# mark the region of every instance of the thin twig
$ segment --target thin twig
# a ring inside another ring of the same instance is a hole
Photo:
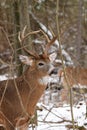
[[[72,123],[72,121],[63,119],[64,120],[58,121],[45,121],[43,122],[48,124],[50,124],[48,123],[54,124],[67,122],[70,123]],[[44,121],[38,120],[38,122],[42,122]],[[76,123],[75,121],[74,123]]]
[[[45,121],[47,117],[50,113],[53,108],[53,105],[49,110],[44,119],[42,120]]]
[[[2,96],[0,102],[0,109],[4,98],[4,96],[8,86],[8,81],[10,80],[7,80],[6,83]]]
[[[14,50],[13,47],[11,45],[10,41],[7,35],[7,34],[3,28],[4,27],[0,27],[0,28],[4,34],[8,43],[11,48],[11,49],[14,54]]]
[[[63,120],[63,118],[54,113],[55,112],[50,111],[52,114],[59,118]],[[48,111],[50,110],[48,109],[44,106],[42,104],[42,107]]]
[[[69,82],[67,78],[66,71],[65,70],[65,66],[63,60],[62,51],[60,39],[60,35],[59,24],[58,14],[59,10],[59,0],[57,0],[57,2],[56,6],[57,4],[56,9],[56,16],[57,30],[59,43],[59,47],[61,58],[63,68],[64,74],[65,79],[68,87],[68,89],[70,93],[70,102],[71,114],[73,126],[73,130],[75,130],[74,120],[73,111],[73,106],[72,99],[72,95]]]

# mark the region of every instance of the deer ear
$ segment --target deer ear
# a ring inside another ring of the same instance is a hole
[[[50,54],[49,58],[51,62],[54,62],[57,56],[57,54],[55,53],[51,53],[53,54]]]
[[[27,65],[33,66],[32,65],[33,61],[30,57],[22,55],[19,55],[19,58],[21,62]]]

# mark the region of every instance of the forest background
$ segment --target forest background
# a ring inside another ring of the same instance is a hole
[[[59,12],[56,11],[56,7],[57,1],[55,0],[24,0],[26,1],[18,0],[0,0],[0,60],[0,72],[1,74],[8,70],[6,65],[2,67],[3,62],[7,62],[11,61],[12,52],[12,48],[14,49],[14,53],[16,62],[19,64],[18,58],[17,58],[19,53],[22,53],[20,49],[19,50],[20,46],[18,39],[18,34],[20,30],[21,32],[26,25],[27,27],[27,32],[35,31],[36,30],[40,29],[40,27],[37,21],[39,21],[49,30],[55,35],[59,35],[57,34],[57,30],[56,15],[58,15],[59,21],[59,25],[60,41],[67,53],[69,53],[69,54],[73,61],[75,66],[78,66],[87,67],[87,0],[60,0],[59,3]],[[28,38],[27,40],[27,44],[29,44],[29,49],[31,48],[32,44],[32,40],[36,38],[33,36]],[[21,74],[21,71],[18,71],[19,75]]]

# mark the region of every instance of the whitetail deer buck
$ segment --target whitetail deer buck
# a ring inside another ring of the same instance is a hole
[[[4,129],[9,130],[14,130],[15,128],[19,128],[23,130],[26,130],[28,127],[30,121],[34,113],[36,105],[38,101],[46,87],[49,82],[53,82],[53,78],[52,78],[51,74],[55,73],[55,69],[52,64],[50,60],[50,56],[48,54],[48,50],[50,46],[48,45],[53,42],[54,42],[56,38],[54,38],[46,47],[46,50],[40,55],[33,52],[28,51],[24,46],[24,48],[29,54],[30,55],[29,57],[20,55],[20,58],[21,62],[27,65],[29,65],[29,68],[19,77],[15,79],[10,79],[3,81],[0,82],[0,127],[1,125],[0,130]],[[24,39],[26,37],[25,35]]]
[[[68,97],[69,89],[72,88],[74,90],[80,91],[78,90],[83,89],[87,91],[86,88],[87,90],[87,68],[75,67],[66,67],[65,70],[61,69],[58,71],[59,83],[60,87],[63,87],[64,90],[62,94],[63,94],[62,97],[63,99],[62,100],[66,99]]]

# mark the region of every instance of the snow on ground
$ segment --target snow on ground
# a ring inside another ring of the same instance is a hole
[[[6,74],[2,75],[0,75],[0,81],[4,81],[4,80],[16,78],[16,74],[14,77],[10,75]]]
[[[6,74],[7,75],[3,74],[5,75],[0,75],[0,81],[6,80],[8,75]]]
[[[49,102],[47,101],[45,101],[46,104],[45,106],[45,104],[41,102],[37,104],[38,106],[42,108],[42,111],[37,110],[39,111],[37,111],[38,117],[38,126],[35,127],[35,130],[72,130],[72,128],[69,128],[69,129],[65,126],[71,125],[72,127],[72,123],[71,112],[70,105],[66,105],[60,106],[55,107],[55,100],[52,104],[52,102],[47,105],[47,103],[46,102]],[[79,100],[78,104],[74,105],[73,108],[73,112],[75,125],[81,127],[79,126],[83,126],[85,129],[86,130],[87,130],[87,121],[86,114],[87,116],[86,111],[86,104],[84,100],[80,101]],[[3,75],[1,76],[0,77],[0,82],[1,80],[5,80],[9,77],[7,75]],[[30,130],[32,130],[31,126],[29,129]],[[47,97],[49,94],[48,92]],[[77,128],[76,130],[78,130]]]
[[[41,106],[43,110],[42,111],[38,111],[38,126],[35,127],[35,130],[61,130],[59,129],[63,130],[72,130],[72,128],[70,129],[69,127],[69,129],[65,126],[71,125],[72,126],[71,110],[69,105],[64,105],[61,107],[56,108],[56,106],[55,108],[52,104],[49,106],[47,106],[43,104],[38,103],[40,104],[38,104],[40,108]],[[83,126],[86,130],[87,129],[87,125],[86,112],[86,105],[84,101],[80,101],[78,104],[73,106],[73,112],[75,125],[79,127]],[[29,130],[32,130],[32,128],[29,128]],[[78,130],[77,128],[76,130]]]

